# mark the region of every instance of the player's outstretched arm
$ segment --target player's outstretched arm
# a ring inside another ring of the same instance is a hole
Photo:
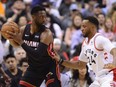
[[[51,57],[54,59],[60,64],[66,67],[73,69],[81,69],[86,68],[86,64],[88,63],[78,60],[79,61],[70,61],[61,59],[59,55],[55,52],[55,55]]]

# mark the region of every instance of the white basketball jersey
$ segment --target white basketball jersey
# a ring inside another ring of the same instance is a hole
[[[88,62],[90,66],[96,74],[97,76],[97,72],[101,70],[102,68],[103,70],[104,64],[111,63],[113,61],[113,57],[105,50],[106,49],[102,47],[102,43],[100,48],[100,43],[98,46],[99,41],[102,41],[97,39],[96,41],[96,38],[100,37],[98,36],[105,38],[98,33],[96,34],[95,35],[92,39],[90,39],[89,43],[88,41],[88,37],[87,39],[86,37],[82,45],[82,51],[80,55],[80,58],[79,58],[81,61]],[[107,49],[110,51],[111,50],[113,46],[112,45],[110,49]]]

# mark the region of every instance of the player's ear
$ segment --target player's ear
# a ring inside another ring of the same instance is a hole
[[[32,18],[35,19],[35,17],[36,16],[32,15]]]
[[[91,27],[93,30],[95,27],[95,25],[92,24]]]

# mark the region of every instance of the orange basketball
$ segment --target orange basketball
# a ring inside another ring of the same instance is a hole
[[[3,25],[1,29],[1,35],[6,39],[10,39],[10,36],[5,32],[8,31],[15,33],[19,33],[20,31],[17,24],[14,22],[8,22],[4,24]],[[16,27],[13,29],[12,26]]]

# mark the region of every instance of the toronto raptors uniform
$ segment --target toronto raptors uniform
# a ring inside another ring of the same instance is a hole
[[[99,77],[101,73],[100,71],[102,71],[104,66],[104,64],[111,63],[112,63],[113,59],[112,55],[110,55],[110,53],[111,49],[115,47],[109,40],[98,33],[96,33],[93,38],[90,39],[90,41],[88,41],[88,37],[87,39],[86,37],[82,45],[82,49],[79,59],[82,61],[89,63],[89,64],[95,73],[97,78],[98,77]],[[111,87],[109,86],[108,86],[106,87]],[[102,87],[101,85],[100,87]]]

